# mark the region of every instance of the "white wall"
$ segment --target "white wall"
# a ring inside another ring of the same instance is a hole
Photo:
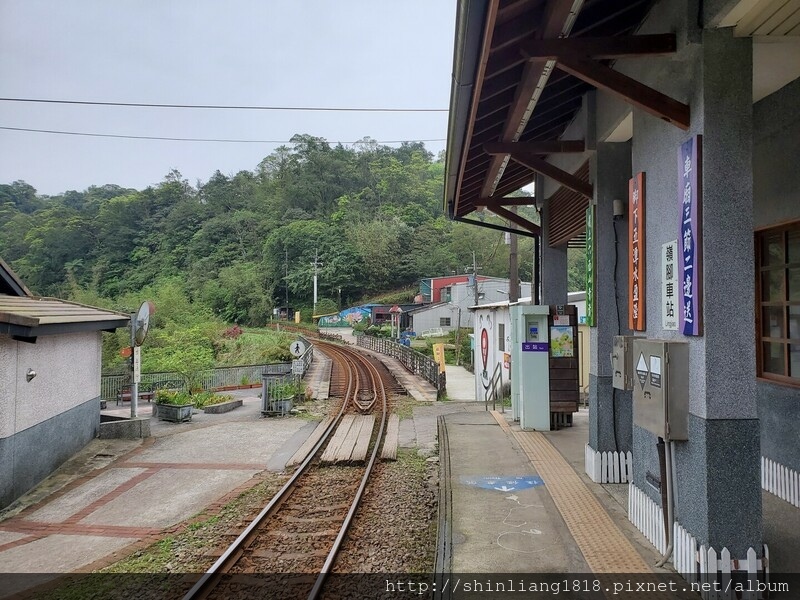
[[[16,341],[5,335],[0,335],[0,438],[6,438],[45,421],[100,395],[101,359],[102,344],[100,331],[39,337],[35,344]],[[26,381],[27,369],[32,369],[38,374],[31,382]]]
[[[508,354],[509,364],[511,351],[511,323],[510,312],[507,306],[505,307],[479,308],[474,311],[476,326],[474,330],[474,363],[476,394],[476,399],[482,401],[496,367],[500,364],[502,376],[501,385],[509,382],[509,368],[505,366],[505,355]],[[481,343],[483,329],[487,333],[486,338],[488,350],[486,363],[484,367]],[[501,324],[504,333],[502,345],[500,341],[500,334]]]

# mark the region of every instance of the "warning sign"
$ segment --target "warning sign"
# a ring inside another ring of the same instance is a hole
[[[650,356],[650,382],[653,387],[657,388],[661,388],[661,356]]]
[[[639,357],[637,362],[636,369],[637,376],[641,386],[643,390],[646,382],[649,372],[646,360],[642,352]]]

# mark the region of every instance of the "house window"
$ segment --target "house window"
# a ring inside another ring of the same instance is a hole
[[[498,325],[498,351],[505,351],[505,326],[503,322]]]
[[[757,273],[756,293],[757,315],[757,374],[761,377],[789,383],[800,384],[800,222],[789,225],[757,232],[755,241]]]
[[[443,288],[442,293],[442,298],[441,298],[443,302],[450,302],[452,299],[452,287],[447,287]]]
[[[439,322],[439,326],[442,327],[450,327],[451,323],[451,318],[449,317],[440,317]]]

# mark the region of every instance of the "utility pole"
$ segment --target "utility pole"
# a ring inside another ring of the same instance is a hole
[[[324,264],[318,261],[318,256],[317,249],[315,249],[315,254],[314,261],[311,265],[314,267],[313,284],[313,312],[312,316],[316,314],[316,306],[318,297],[317,294],[318,268]]]
[[[285,304],[286,316],[287,322],[289,319],[289,303],[288,280],[288,248],[285,248]]]
[[[472,252],[473,260],[473,264],[472,268],[473,274],[473,284],[474,304],[476,307],[479,303],[479,295],[478,288],[477,271],[476,256],[475,251]]]
[[[518,248],[518,240],[516,234],[510,232],[509,267],[509,303],[517,302],[519,299],[519,285]],[[510,208],[513,213],[517,214],[517,205]],[[508,226],[511,227],[511,222]]]

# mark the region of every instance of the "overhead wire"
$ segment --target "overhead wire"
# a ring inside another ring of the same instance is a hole
[[[110,134],[87,132],[43,129],[0,126],[0,130],[51,134],[108,138],[149,140],[195,142],[230,143],[288,144],[295,143],[290,140],[268,140],[246,139],[214,138],[194,138],[159,136],[148,136],[117,134]],[[374,140],[370,138],[365,140],[329,142],[331,143],[342,144],[374,143],[379,144],[410,143],[419,142],[425,143],[444,142],[446,138],[430,139],[398,140]]]
[[[379,107],[331,107],[240,105],[187,104],[150,103],[128,102],[93,101],[76,100],[0,97],[0,101],[9,102],[59,104],[74,105],[129,107],[197,109],[236,110],[287,111],[350,112],[448,112],[448,108],[409,108]]]
[[[448,109],[423,108],[363,107],[266,106],[262,105],[230,105],[121,102],[74,100],[31,98],[0,97],[0,101],[7,102],[124,107],[184,109],[252,110],[273,111],[295,111],[372,112],[396,113],[403,112],[447,112]],[[0,130],[76,136],[124,139],[216,143],[239,143],[284,144],[292,143],[291,140],[273,140],[222,138],[206,138],[117,134],[79,131],[70,131],[22,127],[0,126]],[[419,142],[428,143],[447,141],[444,138],[430,139],[400,140],[361,140],[344,142],[340,141],[334,142],[341,144],[355,144],[363,142],[369,143],[390,144]]]

